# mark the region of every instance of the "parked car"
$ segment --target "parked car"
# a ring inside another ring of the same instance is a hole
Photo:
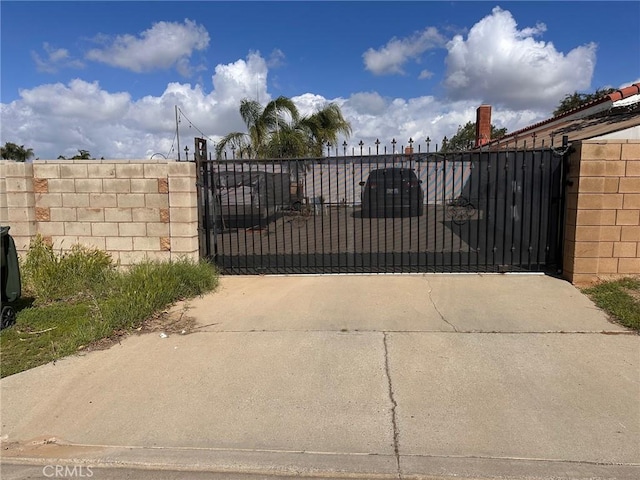
[[[424,193],[421,187],[421,181],[417,177],[413,169],[395,167],[378,169],[371,171],[366,182],[359,182],[364,187],[361,194],[363,217],[390,217],[419,216],[423,214]]]

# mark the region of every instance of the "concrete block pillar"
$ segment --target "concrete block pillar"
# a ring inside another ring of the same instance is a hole
[[[170,231],[170,243],[171,259],[186,257],[196,261],[199,257],[199,246],[196,178],[196,166],[194,162],[173,162],[168,164],[168,184],[169,206],[167,213]]]
[[[1,224],[11,227],[9,234],[14,238],[17,250],[22,252],[27,250],[32,238],[36,233],[36,218],[33,173],[33,164],[13,161],[1,161],[0,166],[0,176],[3,180],[4,186],[4,194],[0,194],[0,197],[4,197],[0,202]],[[0,193],[2,186],[0,184]]]

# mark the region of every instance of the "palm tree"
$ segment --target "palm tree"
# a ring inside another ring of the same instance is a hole
[[[338,134],[342,134],[348,139],[352,131],[350,123],[344,119],[340,108],[337,104],[331,103],[310,116],[303,118],[300,122],[300,126],[308,132],[309,140],[309,154],[313,156],[322,156],[324,146],[329,142],[336,146],[338,142]]]
[[[73,160],[87,160],[92,158],[90,152],[87,150],[80,149],[78,150],[78,154],[70,158]]]
[[[298,158],[307,156],[308,152],[308,141],[304,132],[299,128],[298,124],[289,124],[285,122],[281,122],[276,132],[271,137],[265,148],[265,157],[270,158]]]
[[[219,142],[216,148],[217,158],[221,158],[223,152],[228,146],[233,149],[240,158],[297,158],[313,156],[318,157],[322,155],[324,145],[328,142],[337,144],[338,134],[343,134],[348,138],[351,133],[351,126],[344,118],[338,105],[331,103],[309,116],[301,118],[294,103],[286,97],[280,97],[268,103],[264,109],[259,103],[253,100],[242,100],[240,107],[240,114],[247,127],[248,133],[234,132],[227,135]]]
[[[290,99],[281,96],[270,102],[263,108],[258,101],[245,99],[240,102],[240,113],[249,133],[233,132],[228,134],[216,145],[216,155],[220,159],[223,151],[229,146],[238,152],[238,156],[248,158],[266,158],[270,149],[269,145],[274,135],[278,138],[280,130],[289,125],[285,120],[286,116],[290,117],[293,122],[298,122],[299,116],[296,106]]]
[[[34,153],[32,148],[25,149],[23,145],[18,146],[16,143],[6,142],[4,147],[0,147],[0,157],[4,159],[14,160],[20,162],[24,162],[33,157]]]

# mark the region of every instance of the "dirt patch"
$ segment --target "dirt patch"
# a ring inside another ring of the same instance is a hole
[[[86,346],[80,346],[78,349],[79,352],[87,352],[94,351],[103,350],[107,349],[116,344],[120,343],[121,339],[125,338],[129,334],[124,331],[120,331],[113,334],[112,336],[103,338],[95,341]]]
[[[636,303],[640,303],[640,290],[638,290],[630,289],[626,288],[621,289],[632,298]]]
[[[143,321],[139,327],[133,330],[119,330],[115,332],[110,336],[97,340],[86,346],[83,346],[78,349],[81,352],[86,352],[107,349],[120,342],[129,335],[152,333],[180,334],[185,335],[191,333],[194,329],[196,325],[195,318],[187,315],[188,307],[187,302],[181,302],[164,311],[158,313]]]
[[[101,452],[103,448],[96,446],[78,446],[68,444],[61,440],[54,437],[43,437],[45,436],[22,442],[14,441],[4,441],[0,440],[0,447],[2,450],[2,456],[6,458],[17,457],[22,459],[27,458],[44,462],[48,459],[55,459],[60,461],[71,460],[76,463],[84,456]]]
[[[180,304],[170,309],[159,313],[144,321],[141,327],[137,330],[141,333],[155,332],[176,333],[184,334],[191,333],[196,323],[195,319],[187,314],[188,307],[184,304]]]

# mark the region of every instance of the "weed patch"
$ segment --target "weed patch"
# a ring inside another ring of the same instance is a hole
[[[214,290],[218,283],[218,274],[214,266],[206,262],[193,262],[186,259],[172,262],[145,261],[125,271],[117,270],[109,255],[99,250],[76,246],[68,253],[58,254],[39,237],[34,240],[21,265],[25,296],[18,311],[16,325],[0,332],[0,348],[1,354],[0,375],[4,377],[75,353],[93,344],[140,327],[144,321],[176,302]]]
[[[588,295],[598,307],[602,309],[610,315],[614,320],[623,325],[640,332],[640,278],[627,278],[619,280],[604,282],[584,290],[584,293]]]
[[[70,251],[62,254],[56,254],[51,246],[44,242],[41,237],[37,236],[32,243],[21,267],[21,274],[27,295],[33,295],[37,306],[59,301],[72,301],[99,294],[101,289],[109,284],[109,277],[115,273],[115,267],[110,255],[100,250],[74,245]]]

